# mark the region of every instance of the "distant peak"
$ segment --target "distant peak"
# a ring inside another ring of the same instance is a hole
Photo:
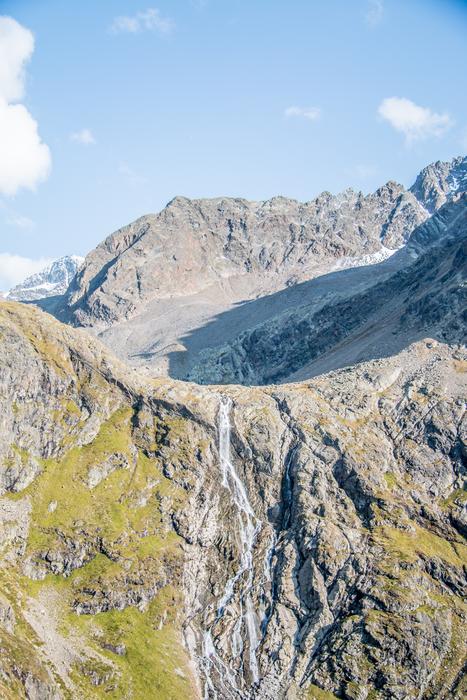
[[[28,277],[9,291],[7,295],[7,299],[21,301],[32,301],[52,296],[64,294],[68,287],[73,277],[84,262],[84,258],[76,255],[65,255],[51,262],[41,271]]]

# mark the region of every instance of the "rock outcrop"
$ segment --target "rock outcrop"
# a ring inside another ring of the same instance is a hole
[[[208,387],[149,377],[128,369],[83,331],[66,327],[32,306],[0,303],[1,499],[0,693],[5,697],[50,698],[82,697],[181,698],[373,698],[462,699],[467,688],[462,674],[465,639],[465,516],[462,480],[465,473],[465,406],[467,355],[458,344],[423,339],[390,358],[376,359],[299,384],[276,387]]]
[[[332,260],[381,252],[382,248],[395,248],[403,244],[412,230],[427,217],[417,199],[400,185],[390,182],[368,197],[349,189],[336,197],[326,192],[307,204],[281,197],[263,202],[252,202],[241,199],[190,200],[183,197],[174,198],[159,215],[148,215],[111,235],[88,256],[67,294],[67,312],[73,323],[84,326],[107,325],[132,317],[148,303],[157,299],[194,295],[213,285],[227,280],[246,278],[246,283],[258,288],[267,282],[275,288],[308,276],[308,269],[324,259]]]
[[[450,201],[458,194],[467,190],[467,158],[463,157],[458,157],[449,162],[444,162],[438,161],[424,168],[419,175],[410,190],[420,202],[422,202],[427,210],[432,214],[444,204]]]
[[[459,158],[449,163],[436,163],[422,171],[411,191],[391,181],[369,196],[349,190],[335,196],[326,192],[306,204],[279,196],[263,203],[239,199],[191,200],[178,196],[159,214],[145,216],[111,235],[89,255],[63,299],[44,300],[41,305],[65,322],[86,327],[101,338],[121,359],[136,367],[149,367],[152,374],[184,379],[197,376],[200,363],[204,365],[205,352],[219,352],[226,343],[236,343],[241,333],[252,334],[258,326],[302,306],[313,308],[333,303],[340,298],[351,298],[410,262],[410,256],[395,253],[433,212],[466,190],[466,159]]]
[[[465,693],[467,528],[465,500],[467,359],[465,344],[467,231],[464,159],[433,165],[421,174],[411,193],[392,183],[367,198],[349,191],[337,199],[326,194],[305,205],[280,198],[267,202],[174,200],[159,216],[146,217],[109,238],[87,258],[65,297],[41,303],[67,320],[87,326],[120,352],[120,360],[87,330],[66,325],[31,304],[0,302],[0,697],[33,700],[123,698],[130,700],[463,700]],[[155,376],[158,359],[182,352],[182,346],[159,347],[164,333],[187,344],[189,358],[176,364],[178,376],[192,377],[197,384]],[[135,354],[134,364],[149,363],[149,370],[132,367],[121,359]],[[250,301],[234,308],[243,293]],[[404,247],[387,258],[387,248]]]
[[[442,208],[424,224],[415,230],[405,249],[396,254],[390,264],[374,265],[374,283],[363,290],[355,289],[330,297],[316,292],[314,303],[299,301],[291,308],[243,332],[222,346],[201,352],[200,360],[188,373],[189,379],[203,383],[227,383],[262,384],[301,380],[336,367],[354,364],[363,360],[395,353],[410,342],[428,336],[453,342],[465,342],[467,322],[467,298],[465,284],[467,273],[467,195],[460,195]],[[403,259],[398,267],[398,258]]]

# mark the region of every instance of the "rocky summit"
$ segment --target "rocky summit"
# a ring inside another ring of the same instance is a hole
[[[414,232],[442,207],[449,204],[467,190],[467,158],[458,158],[448,163],[435,163],[422,170],[411,190],[391,181],[369,196],[349,190],[335,196],[325,192],[306,204],[279,196],[263,203],[237,199],[190,200],[179,196],[157,215],[148,215],[117,231],[86,256],[84,263],[64,296],[42,305],[63,321],[86,328],[100,337],[121,359],[135,367],[149,367],[152,374],[212,383],[225,382],[261,383],[274,380],[266,365],[261,372],[212,367],[248,336],[263,335],[265,326],[282,326],[286,315],[309,316],[314,310],[331,307],[339,300],[352,299],[413,262],[414,249],[406,249]],[[298,367],[283,366],[280,373],[284,380],[292,379]]]
[[[31,301],[55,296],[64,294],[79,268],[84,261],[84,258],[77,256],[64,256],[54,261],[48,265],[40,272],[30,276],[21,283],[12,288],[6,295],[6,299],[20,301]]]
[[[369,196],[348,191],[337,197],[324,194],[306,205],[280,198],[259,204],[240,200],[173,200],[160,215],[146,217],[114,234],[88,255],[65,295],[35,305],[0,300],[0,697],[57,700],[112,698],[130,700],[460,700],[465,698],[467,523],[465,500],[467,360],[465,344],[466,309],[467,213],[464,158],[425,168],[410,191],[392,182]],[[169,364],[169,353],[190,356]]]

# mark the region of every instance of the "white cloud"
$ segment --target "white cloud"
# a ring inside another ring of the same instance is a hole
[[[92,145],[96,144],[96,140],[92,132],[87,127],[76,132],[73,132],[70,136],[71,140],[85,145]]]
[[[304,108],[296,106],[293,106],[286,108],[284,113],[287,118],[294,117],[300,117],[305,118],[309,120],[314,121],[320,118],[321,114],[321,109],[317,107],[312,107]]]
[[[407,98],[391,97],[383,100],[378,109],[379,115],[389,122],[394,129],[404,134],[407,144],[432,137],[439,137],[445,133],[452,125],[453,121],[448,113],[437,113],[426,107],[422,107],[416,104]]]
[[[34,49],[34,38],[31,32],[9,17],[0,17],[0,194],[13,195],[22,187],[34,189],[38,183],[45,179],[50,171],[51,160],[49,147],[40,140],[37,123],[23,104],[13,104],[24,95],[25,65],[30,58]]]
[[[43,257],[36,260],[9,253],[0,253],[0,289],[6,291],[17,284],[21,282],[31,275],[41,271],[52,262],[52,259]]]
[[[145,31],[156,31],[162,34],[167,34],[171,32],[174,26],[173,21],[168,18],[162,17],[159,10],[154,8],[150,8],[139,12],[132,16],[121,16],[115,17],[110,27],[110,31],[115,34],[122,33],[129,33],[136,34]]]
[[[7,102],[15,102],[21,99],[24,93],[25,71],[25,66],[31,57],[34,50],[34,39],[33,34],[10,17],[0,16],[0,98]]]
[[[0,192],[6,195],[13,195],[21,188],[35,189],[36,185],[48,176],[51,164],[50,152],[48,146],[42,142],[38,133],[38,127],[37,123],[25,107],[20,104],[10,105],[0,99]]]
[[[381,23],[383,17],[384,11],[384,7],[383,0],[368,0],[368,6],[367,11],[365,15],[366,22],[371,26],[375,26]]]
[[[16,213],[12,213],[6,217],[6,224],[20,229],[27,230],[32,230],[35,226],[35,222],[28,217]]]

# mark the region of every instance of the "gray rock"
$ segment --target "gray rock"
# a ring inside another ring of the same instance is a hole
[[[440,218],[438,227],[419,228],[431,214],[466,190],[465,159],[459,158],[449,163],[435,163],[423,171],[409,192],[393,181],[366,196],[348,189],[337,197],[325,192],[306,204],[278,196],[266,202],[250,202],[240,199],[189,200],[179,196],[157,215],[148,215],[112,234],[89,255],[64,298],[40,304],[64,321],[89,328],[124,360],[135,367],[149,367],[152,374],[199,381],[230,381],[229,375],[245,383],[273,381],[273,377],[256,378],[256,371],[248,372],[242,353],[230,357],[235,366],[224,378],[204,377],[199,369],[213,353],[224,353],[224,344],[234,344],[242,334],[254,335],[256,328],[265,323],[282,323],[280,317],[306,306],[310,312],[355,296],[403,268],[444,233]],[[405,250],[390,256],[408,241],[415,229],[418,233]]]
[[[52,262],[40,272],[32,275],[6,293],[5,298],[9,300],[22,301],[31,301],[64,294],[77,271],[85,259],[78,256],[65,256]]]

